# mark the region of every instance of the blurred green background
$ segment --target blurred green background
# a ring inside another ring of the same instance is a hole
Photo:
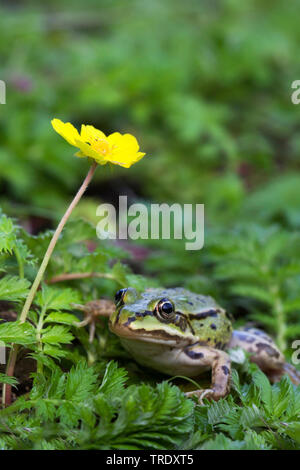
[[[73,157],[73,150],[51,129],[50,120],[55,117],[74,124],[89,123],[108,133],[116,131],[134,133],[147,156],[130,170],[99,168],[86,196],[76,213],[95,221],[95,208],[100,201],[116,202],[119,194],[129,196],[130,201],[196,203],[205,203],[206,240],[204,249],[198,252],[185,252],[183,243],[170,241],[144,241],[142,251],[132,249],[134,269],[165,285],[185,285],[192,289],[213,295],[238,317],[254,320],[271,331],[283,348],[300,333],[299,318],[300,245],[298,232],[300,227],[300,133],[300,107],[291,103],[291,83],[300,77],[299,48],[300,41],[299,14],[300,2],[220,0],[130,0],[72,1],[37,2],[20,0],[0,2],[0,78],[7,83],[7,104],[0,107],[0,204],[7,215],[17,217],[28,230],[34,233],[54,226],[86,173],[89,163]]]

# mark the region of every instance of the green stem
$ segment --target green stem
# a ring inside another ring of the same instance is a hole
[[[97,163],[95,161],[91,166],[89,171],[81,186],[62,218],[50,242],[35,279],[32,285],[19,319],[21,323],[25,323],[30,308],[36,293],[44,274],[58,239],[65,225],[73,210],[76,206],[87,188],[92,178],[97,167]],[[12,345],[6,371],[6,375],[13,376],[17,353],[17,345]],[[2,403],[6,406],[11,403],[11,386],[4,384],[3,386],[2,399]]]

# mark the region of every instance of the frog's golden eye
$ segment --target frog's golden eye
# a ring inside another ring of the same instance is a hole
[[[118,290],[115,295],[115,301],[116,305],[121,305],[119,304],[123,303],[123,299],[125,294],[127,290],[127,288],[123,288],[123,289]]]
[[[156,311],[161,318],[166,321],[170,321],[174,318],[175,314],[175,309],[174,305],[169,299],[165,298],[162,298],[158,303],[156,307]]]

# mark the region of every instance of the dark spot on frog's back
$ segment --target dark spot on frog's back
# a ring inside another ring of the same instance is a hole
[[[219,312],[219,310],[213,309],[209,309],[209,310],[192,315],[198,319],[204,319],[208,317],[217,317]]]
[[[239,340],[244,341],[248,343],[252,343],[256,340],[255,337],[254,337],[249,334],[242,333],[238,331],[235,333]]]
[[[259,352],[264,351],[271,357],[279,358],[280,355],[278,351],[274,348],[268,344],[264,343],[256,343],[256,345],[255,345],[258,351]]]
[[[210,326],[211,329],[216,330],[217,328],[215,324],[213,322]]]
[[[225,375],[228,375],[229,373],[229,368],[226,366],[224,365],[223,364],[222,369]]]

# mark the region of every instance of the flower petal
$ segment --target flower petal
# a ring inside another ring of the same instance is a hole
[[[139,146],[135,137],[130,134],[126,134],[122,135],[120,133],[116,132],[107,137],[108,142],[113,146],[115,146],[118,148],[122,147],[122,149],[126,150],[130,150],[134,152],[136,152],[139,150]]]
[[[107,160],[114,164],[117,164],[126,168],[128,168],[133,164],[140,160],[140,159],[146,154],[141,152],[131,153],[126,153],[125,151],[121,151],[117,153],[116,153],[106,156]]]
[[[92,139],[106,139],[106,138],[105,134],[101,131],[97,129],[91,125],[84,125],[84,123],[81,127],[81,137],[85,142],[89,142]]]
[[[80,136],[76,128],[70,123],[65,123],[58,119],[52,119],[51,123],[55,131],[59,134],[69,143],[74,146],[76,146],[75,139],[80,139]]]

